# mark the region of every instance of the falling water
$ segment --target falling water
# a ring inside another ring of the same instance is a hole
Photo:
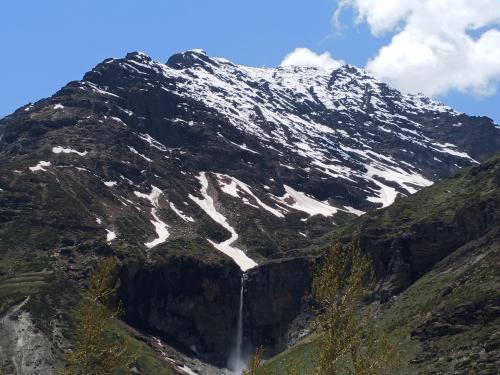
[[[244,273],[241,279],[240,295],[239,306],[239,312],[237,324],[237,328],[235,340],[235,346],[230,356],[228,363],[230,370],[237,374],[241,374],[245,368],[246,362],[243,351],[243,318],[244,290],[244,286],[247,275]]]

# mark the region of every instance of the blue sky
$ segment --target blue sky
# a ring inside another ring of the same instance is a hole
[[[237,63],[255,66],[278,66],[286,55],[298,47],[306,47],[317,53],[328,51],[337,59],[362,67],[377,54],[380,48],[389,43],[397,30],[387,32],[378,37],[373,35],[367,22],[354,25],[354,9],[343,12],[341,18],[343,27],[340,34],[332,25],[332,16],[338,4],[333,0],[265,0],[240,1],[230,0],[70,0],[18,0],[0,2],[0,12],[3,16],[0,25],[0,87],[1,93],[0,116],[6,115],[22,105],[49,96],[69,81],[81,78],[85,72],[107,57],[119,57],[136,50],[144,51],[158,61],[164,61],[174,53],[194,48],[204,48],[211,56],[222,56]],[[500,122],[500,94],[481,99],[477,96],[453,92],[436,96],[457,109],[471,114],[486,115]]]

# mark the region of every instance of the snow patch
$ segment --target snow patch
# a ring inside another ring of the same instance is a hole
[[[52,148],[52,152],[56,154],[63,153],[70,154],[68,153],[73,153],[83,156],[87,155],[88,152],[86,151],[80,152],[76,150],[69,148],[65,148],[61,146],[56,146]]]
[[[259,154],[259,152],[253,150],[247,147],[245,143],[241,145],[234,142],[230,141],[230,143],[238,147],[239,148],[254,154]]]
[[[296,210],[304,212],[312,216],[317,215],[321,215],[327,217],[331,216],[337,213],[338,209],[329,205],[325,203],[308,196],[302,192],[297,191],[289,186],[285,185],[284,186],[286,192],[284,196],[281,197],[271,196],[276,200],[285,205]]]
[[[118,183],[115,181],[103,181],[104,184],[108,187],[112,187],[116,185]]]
[[[467,159],[471,161],[476,164],[480,163],[465,152],[461,152],[456,150],[457,146],[453,144],[449,143],[442,144],[438,143],[433,143],[433,145],[437,146],[440,148],[435,150],[442,153],[447,153],[454,156]]]
[[[170,234],[168,230],[168,228],[167,224],[162,221],[158,218],[156,208],[153,208],[151,212],[152,215],[154,220],[151,220],[151,222],[154,226],[158,237],[152,241],[145,243],[145,246],[149,248],[150,249],[166,241]]]
[[[164,152],[168,151],[168,149],[161,143],[148,134],[146,133],[141,133],[137,136],[141,139],[145,141],[152,147]]]
[[[203,200],[190,194],[189,193],[189,198],[197,204],[206,214],[223,227],[230,232],[231,236],[229,239],[220,243],[216,243],[209,239],[208,241],[217,249],[232,258],[240,268],[244,272],[251,268],[257,266],[257,263],[247,256],[244,251],[231,245],[238,239],[238,235],[233,227],[228,223],[227,218],[216,210],[213,198],[208,193],[208,188],[209,184],[205,172],[201,172],[199,176],[197,177],[201,184],[201,190],[200,190]]]
[[[130,146],[128,146],[129,150],[135,154],[141,157],[147,161],[150,162],[154,161],[153,160],[140,153],[134,148]]]
[[[248,185],[237,179],[233,177],[227,175],[221,174],[217,174],[217,178],[222,191],[227,194],[237,198],[241,198],[239,192],[242,191],[249,195],[258,205],[267,211],[280,218],[284,218],[284,214],[276,209],[271,207],[263,202],[253,193]],[[242,202],[253,207],[257,207],[252,204],[246,198],[242,198]]]
[[[350,206],[344,206],[344,210],[350,213],[354,214],[358,216],[365,214],[365,212],[354,208]]]
[[[169,229],[168,225],[161,220],[157,215],[157,210],[159,207],[159,198],[162,193],[160,189],[155,186],[151,185],[151,194],[146,194],[136,191],[134,193],[137,197],[149,200],[152,206],[151,213],[153,219],[151,222],[155,228],[157,234],[157,238],[152,241],[145,243],[145,246],[150,249],[166,241],[170,234],[168,230]]]
[[[49,167],[51,164],[51,162],[47,161],[40,161],[38,164],[32,167],[29,167],[29,168],[32,172],[41,171],[45,171],[47,170],[43,167]]]
[[[182,219],[187,222],[195,222],[195,220],[191,217],[186,215],[173,204],[175,203],[170,202],[169,204],[171,209]]]
[[[367,201],[374,203],[378,203],[382,204],[382,208],[386,207],[392,204],[395,200],[398,194],[396,190],[392,187],[390,187],[382,183],[377,180],[373,179],[372,181],[380,187],[378,196],[368,197]]]
[[[106,240],[108,243],[112,241],[116,238],[116,234],[115,232],[108,229],[105,229],[107,233],[106,238]]]

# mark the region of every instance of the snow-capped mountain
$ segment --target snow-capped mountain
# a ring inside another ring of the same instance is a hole
[[[88,214],[110,242],[124,240],[127,235],[117,224],[117,218],[133,216],[144,224],[144,230],[134,238],[147,250],[189,232],[200,233],[215,247],[231,257],[245,270],[273,254],[299,248],[313,233],[307,221],[317,216],[325,230],[346,217],[391,204],[398,195],[408,195],[461,167],[469,165],[500,148],[499,131],[487,118],[471,118],[437,102],[419,95],[404,95],[380,82],[365,72],[352,66],[329,70],[314,67],[254,68],[234,64],[222,58],[209,58],[201,49],[173,55],[166,64],[155,62],[142,53],[130,53],[123,59],[107,59],[85,75],[83,80],[70,83],[51,98],[23,108],[1,121],[3,165],[26,162],[18,170],[16,177],[58,179],[66,176],[107,188],[88,210]],[[290,219],[295,229],[287,245],[277,243],[273,235],[280,226],[290,228]],[[255,236],[241,233],[242,227],[251,227],[266,238],[259,246],[251,246]],[[203,230],[201,222],[216,229],[218,236]]]
[[[337,225],[371,210],[390,205],[399,195],[406,196],[463,167],[472,165],[500,150],[500,129],[489,118],[468,116],[421,95],[405,95],[376,80],[364,71],[349,65],[332,71],[313,67],[251,68],[208,56],[200,49],[174,55],[164,65],[141,53],[131,53],[120,59],[106,59],[78,81],[71,82],[50,98],[23,107],[0,121],[0,221],[1,251],[17,261],[20,256],[45,264],[55,262],[78,280],[93,254],[113,254],[134,265],[127,268],[124,284],[128,291],[147,285],[149,289],[125,296],[127,318],[143,327],[161,332],[198,352],[225,353],[237,310],[241,271],[313,251],[314,243]],[[202,295],[196,312],[169,298],[157,306],[161,313],[150,315],[154,308],[145,300],[160,292],[183,300]],[[187,283],[169,279],[177,289],[167,291],[150,287],[158,280],[179,275],[180,270],[198,280]],[[207,293],[204,279],[228,289],[225,296]],[[168,325],[168,318],[180,320],[193,331],[188,336],[182,324]],[[208,327],[207,318],[224,314],[217,324]],[[287,271],[294,281],[309,277]],[[301,272],[302,263],[294,260],[295,272]],[[287,325],[296,307],[288,311]]]

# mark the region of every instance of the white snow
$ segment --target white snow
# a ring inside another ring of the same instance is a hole
[[[58,109],[63,109],[64,107],[62,104],[58,103],[54,105],[53,108],[53,109],[57,110]]]
[[[157,215],[157,210],[159,207],[159,198],[162,193],[160,189],[155,186],[151,185],[151,194],[146,194],[136,191],[133,193],[138,197],[149,200],[152,206],[151,213],[153,219],[151,222],[155,228],[157,234],[157,238],[149,242],[144,245],[150,249],[166,241],[170,234],[168,225],[161,220]]]
[[[134,193],[137,197],[149,200],[153,207],[159,207],[159,198],[162,193],[161,189],[160,189],[155,186],[151,185],[151,192],[150,194],[146,194],[136,191]]]
[[[379,186],[380,190],[379,191],[378,196],[368,197],[367,200],[374,203],[381,203],[383,208],[388,206],[392,204],[395,200],[398,194],[396,190],[392,187],[390,187],[382,183],[377,180],[373,179],[372,181]]]
[[[410,194],[416,193],[416,187],[424,187],[429,186],[434,183],[416,171],[412,170],[414,167],[404,162],[400,163],[406,165],[410,171],[405,170],[398,165],[397,161],[391,157],[376,153],[369,149],[356,149],[345,146],[340,146],[343,150],[362,157],[364,161],[363,166],[366,170],[364,178],[371,181],[379,187],[376,196],[368,196],[367,201],[374,203],[381,203],[383,208],[393,203],[398,193],[396,189],[380,181],[380,177],[385,180],[394,182]]]
[[[201,184],[201,188],[200,192],[203,198],[201,199],[190,194],[189,198],[197,204],[206,214],[223,227],[230,232],[231,236],[229,239],[220,243],[216,243],[209,239],[208,241],[216,248],[233,259],[243,272],[244,272],[251,268],[255,267],[257,263],[247,256],[244,251],[231,245],[238,240],[238,235],[233,227],[228,222],[227,218],[217,211],[214,200],[208,193],[208,188],[209,184],[205,172],[201,172],[198,178]]]
[[[259,152],[253,150],[247,147],[246,144],[243,144],[241,145],[234,142],[230,141],[230,143],[236,146],[241,149],[245,150],[254,154],[259,154]]]
[[[96,217],[96,222],[99,224],[103,223],[102,222],[102,220],[98,217]]]
[[[103,89],[99,86],[91,82],[87,81],[82,81],[81,84],[83,86],[88,86],[93,91],[100,94],[114,97],[119,98],[119,96]]]
[[[251,190],[249,186],[241,181],[233,177],[227,175],[221,174],[216,174],[221,190],[227,194],[240,199],[241,190],[248,195],[261,207],[276,216],[280,218],[284,218],[283,213],[261,201]],[[242,198],[244,203],[253,207],[257,207],[251,203],[246,198]]]
[[[69,148],[65,148],[61,146],[56,146],[52,148],[52,152],[56,154],[63,153],[70,154],[68,153],[73,153],[77,154],[81,156],[85,156],[88,152],[86,151],[80,152],[76,150]]]
[[[152,215],[154,220],[151,220],[151,222],[154,226],[158,237],[155,239],[147,243],[145,243],[145,246],[151,249],[152,248],[166,241],[170,234],[169,235],[168,227],[164,222],[159,219],[157,215],[156,208],[153,208],[151,212]]]
[[[238,189],[238,185],[234,179],[228,176],[219,174],[217,175],[220,187],[223,192],[236,198],[239,198]]]
[[[51,164],[51,162],[45,161],[40,161],[38,164],[32,167],[29,167],[29,168],[32,172],[41,171],[45,171],[47,170],[43,167],[49,167]]]
[[[368,175],[375,182],[374,176],[378,176],[383,178],[386,180],[395,182],[399,185],[407,190],[411,195],[417,191],[413,186],[429,186],[434,183],[417,173],[409,173],[399,167],[392,166],[388,167],[379,163],[374,163],[374,164],[366,166]]]
[[[125,181],[130,185],[134,186],[135,185],[133,181],[126,177],[122,175],[119,175],[120,179],[124,180]]]
[[[271,196],[282,204],[299,211],[305,212],[311,216],[317,215],[321,215],[326,217],[331,216],[337,213],[338,209],[329,205],[325,203],[308,196],[302,192],[297,191],[289,186],[285,185],[284,186],[286,192],[284,196],[280,197]]]
[[[346,211],[354,214],[358,216],[365,214],[365,212],[354,208],[349,206],[345,206],[344,209]]]
[[[146,133],[139,133],[138,136],[141,139],[145,141],[152,147],[164,152],[168,151],[168,150],[165,146],[148,134]]]
[[[193,371],[188,367],[186,365],[182,365],[179,369],[185,373],[185,374],[190,375],[200,375],[198,374]]]
[[[105,229],[107,233],[106,239],[108,243],[112,241],[116,238],[116,234],[115,232],[108,229]]]
[[[479,164],[479,162],[471,157],[465,152],[461,152],[456,150],[457,146],[453,144],[449,143],[443,144],[437,143],[433,143],[433,145],[438,146],[438,149],[435,149],[436,151],[444,153],[447,153],[451,155],[457,156],[461,158],[469,159],[471,161],[476,164]]]
[[[112,187],[116,185],[118,183],[115,181],[103,181],[104,184],[108,187]]]
[[[153,160],[140,153],[134,148],[130,146],[128,146],[129,150],[135,154],[136,154],[144,159],[149,162],[152,162]]]
[[[120,64],[122,68],[128,69],[150,86],[149,77],[163,75],[166,80],[159,79],[154,84],[161,90],[202,103],[216,111],[241,133],[259,139],[259,151],[266,149],[283,157],[281,161],[282,166],[294,172],[296,167],[295,158],[300,157],[302,170],[306,164],[308,174],[320,173],[327,179],[342,179],[354,182],[359,186],[376,184],[377,189],[365,189],[369,201],[376,201],[385,205],[390,204],[398,192],[411,194],[430,182],[416,166],[411,167],[392,157],[393,151],[380,152],[376,155],[370,154],[368,150],[394,149],[391,145],[397,144],[400,151],[416,149],[425,152],[432,152],[439,157],[439,153],[447,153],[450,157],[461,158],[474,162],[472,158],[455,145],[440,145],[422,133],[422,124],[418,123],[418,115],[424,114],[435,119],[450,118],[451,126],[459,124],[456,119],[460,114],[449,107],[421,95],[408,95],[392,90],[365,71],[351,66],[345,66],[335,70],[309,67],[252,68],[231,63],[223,59],[214,58],[209,70],[203,62],[184,69],[176,69],[147,59],[131,60]],[[236,194],[249,205],[261,205],[249,194],[242,196],[243,189],[236,184],[227,188],[225,194]],[[166,147],[146,133],[138,135],[153,148],[163,151]],[[331,121],[322,121],[319,113],[314,109],[314,105],[335,114]],[[106,91],[107,87],[84,82],[82,84],[101,94],[117,96]],[[369,113],[370,120],[359,126],[355,126],[359,120],[356,115]],[[165,121],[188,123],[177,114]],[[232,142],[235,146],[253,153],[257,153],[246,145]],[[297,111],[297,105],[312,107],[312,111]],[[150,163],[151,159],[132,148],[131,150]],[[178,105],[180,110],[188,110],[190,106]],[[387,182],[395,183],[394,188],[388,186]],[[378,143],[391,146],[380,148]],[[203,124],[203,119],[198,119],[197,123]],[[451,165],[457,161],[445,161]],[[239,190],[230,192],[231,187]]]
[[[195,220],[191,217],[186,215],[173,204],[175,203],[170,202],[169,204],[171,209],[181,218],[185,221],[188,222],[195,222]]]

